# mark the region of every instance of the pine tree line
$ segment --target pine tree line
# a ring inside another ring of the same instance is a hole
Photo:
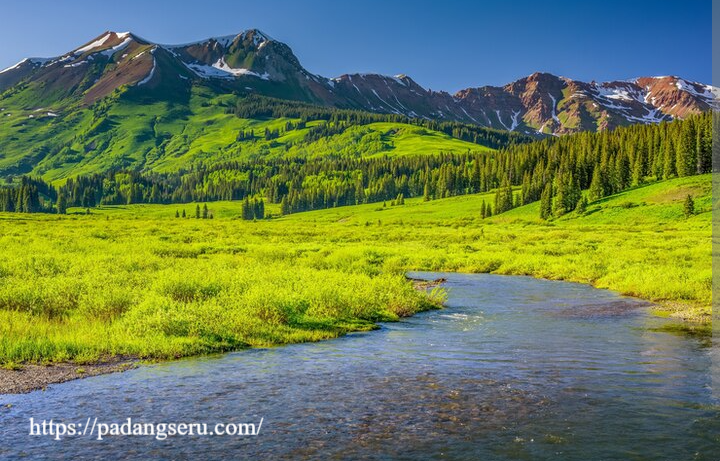
[[[540,201],[540,213],[543,218],[565,214],[596,200],[648,181],[706,173],[711,170],[712,116],[708,113],[658,125],[635,125],[608,132],[578,134],[511,146],[500,151],[462,154],[446,153],[430,156],[351,158],[263,158],[204,166],[200,165],[173,173],[143,173],[135,171],[113,171],[70,179],[57,190],[37,179],[22,178],[20,186],[0,189],[0,211],[44,211],[52,208],[50,201],[57,201],[57,208],[76,207],[90,208],[102,204],[210,202],[220,200],[243,200],[251,203],[247,215],[249,219],[263,219],[265,201],[280,204],[283,214],[341,206],[417,197],[429,200],[496,189],[495,202],[486,205],[485,216],[501,213],[520,205]],[[256,198],[263,205],[262,214],[255,209]]]
[[[302,128],[307,122],[319,120],[327,121],[329,125],[334,126],[341,131],[345,127],[380,122],[406,123],[445,133],[452,137],[477,144],[484,145],[495,149],[510,145],[531,142],[533,138],[519,133],[500,130],[459,122],[444,122],[408,117],[403,115],[379,114],[364,111],[334,108],[314,105],[297,101],[284,100],[258,95],[249,95],[238,100],[234,108],[230,107],[226,109],[228,113],[233,113],[240,118],[262,119],[293,118],[301,119]],[[300,128],[286,126],[286,131]]]
[[[241,211],[241,215],[242,219],[247,220],[257,220],[264,219],[265,213],[264,201],[261,198],[260,200],[256,199],[250,200],[249,197],[246,197],[242,204]]]
[[[55,189],[43,181],[39,179],[27,177],[22,177],[18,186],[12,187],[0,187],[0,212],[18,212],[22,213],[49,212],[53,212],[53,201],[57,201],[62,208],[62,202],[57,200],[57,194]]]

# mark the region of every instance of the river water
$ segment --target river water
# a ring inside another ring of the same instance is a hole
[[[449,295],[446,309],[423,313],[372,332],[353,334],[336,340],[268,349],[260,349],[153,365],[125,372],[50,386],[47,391],[0,398],[5,407],[0,410],[0,459],[286,459],[649,460],[720,460],[720,402],[712,397],[709,346],[700,340],[653,330],[664,321],[651,317],[641,302],[584,285],[505,276],[422,273],[410,275],[431,279],[446,276]],[[105,423],[142,422],[258,423],[263,417],[261,433],[254,437],[224,436],[176,436],[160,441],[150,436],[68,437],[58,441],[49,436],[29,436],[29,418],[84,423],[89,417]]]

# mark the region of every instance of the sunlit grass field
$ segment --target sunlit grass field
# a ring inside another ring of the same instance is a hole
[[[711,294],[711,186],[709,174],[651,184],[591,203],[584,215],[571,214],[549,221],[540,221],[535,203],[483,221],[480,216],[480,204],[494,201],[494,194],[463,196],[427,202],[414,198],[402,206],[371,204],[278,217],[278,206],[267,206],[272,218],[255,222],[240,220],[241,202],[207,203],[214,219],[194,219],[195,205],[132,205],[93,209],[90,215],[74,208],[68,216],[0,214],[0,362],[6,366],[19,363],[74,360],[81,362],[119,355],[146,358],[169,358],[234,349],[331,338],[349,331],[371,329],[376,321],[393,320],[439,304],[443,293],[428,295],[414,290],[403,275],[409,270],[487,272],[524,275],[581,282],[654,301],[666,314],[694,321],[709,321]],[[696,215],[685,217],[682,202],[689,193],[695,197]],[[184,210],[188,218],[174,218]]]

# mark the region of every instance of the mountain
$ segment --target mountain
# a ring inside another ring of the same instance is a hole
[[[459,121],[502,130],[511,130],[529,134],[567,134],[582,131],[599,131],[635,123],[654,123],[704,111],[717,106],[710,86],[673,76],[640,78],[602,83],[578,81],[545,73],[536,73],[501,87],[486,86],[461,90],[454,94],[427,90],[404,74],[393,77],[374,74],[347,74],[333,79],[313,74],[304,68],[288,46],[254,28],[235,35],[214,38],[182,45],[163,45],[150,42],[131,33],[106,32],[73,51],[59,57],[48,59],[30,58],[0,72],[0,91],[3,99],[22,93],[20,99],[28,106],[42,107],[69,101],[90,105],[118,91],[137,90],[151,93],[158,98],[187,99],[195,83],[211,86],[217,92],[230,92],[241,95],[253,93],[335,107],[439,120]]]
[[[330,81],[306,72],[288,47],[253,29],[234,36],[220,37],[183,45],[159,45],[130,33],[108,32],[59,57],[49,59],[29,58],[0,73],[0,178],[11,180],[18,175],[29,174],[51,180],[122,170],[166,172],[256,158],[300,157],[309,158],[331,156],[353,158],[377,155],[397,156],[488,151],[512,142],[527,142],[526,136],[478,127],[417,120],[388,115],[337,109],[331,103],[326,106],[317,95],[332,95]]]
[[[464,89],[454,94],[426,90],[406,75],[391,77],[374,74],[361,74],[345,75],[329,80],[332,96],[324,100],[326,104],[440,120],[454,120],[502,130],[518,131],[527,134],[547,134],[560,135],[583,131],[599,131],[637,123],[656,123],[706,111],[714,107],[720,107],[715,100],[712,87],[673,76],[659,77],[644,77],[631,80],[600,83],[594,82],[587,83],[545,73],[536,73],[501,87],[488,86]]]

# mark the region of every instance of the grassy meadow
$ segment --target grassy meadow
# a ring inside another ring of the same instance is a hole
[[[7,366],[28,362],[76,361],[88,362],[110,356],[169,358],[235,349],[332,338],[347,332],[373,328],[375,322],[394,319],[436,306],[444,299],[441,289],[428,295],[414,290],[403,275],[409,270],[487,272],[583,282],[657,302],[662,314],[697,322],[709,322],[711,293],[711,182],[708,174],[650,184],[590,203],[585,214],[572,213],[551,221],[539,220],[537,202],[485,220],[480,217],[480,204],[494,201],[493,193],[446,198],[427,202],[411,198],[402,206],[378,203],[310,212],[252,222],[239,219],[241,202],[208,202],[213,219],[194,219],[195,204],[110,206],[93,209],[90,215],[72,209],[69,215],[0,214],[0,363]],[[682,202],[689,193],[695,197],[695,216],[685,217]],[[277,205],[268,205],[268,213],[278,215]],[[189,218],[174,218],[184,210]]]

